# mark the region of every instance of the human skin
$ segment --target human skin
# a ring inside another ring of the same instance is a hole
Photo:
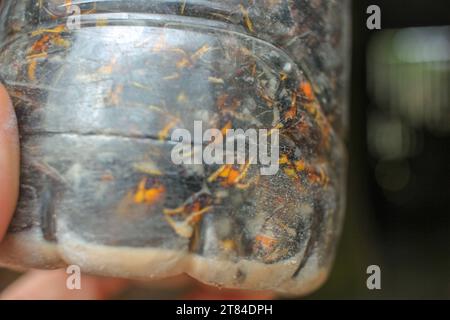
[[[44,271],[40,270],[31,270],[24,275],[2,292],[0,292],[0,299],[14,300],[19,299],[35,299],[39,300],[66,299],[79,299],[83,300],[94,299],[105,299],[114,297],[129,286],[130,282],[125,280],[83,275],[81,282],[82,286],[81,290],[69,290],[66,286],[67,275],[65,270]],[[19,192],[20,158],[19,138],[16,119],[11,100],[5,88],[0,83],[0,242],[4,237],[15,209]],[[195,299],[267,299],[272,297],[271,293],[261,292],[253,292],[233,290],[220,290],[204,285],[184,276],[171,281],[170,285],[190,288],[187,294],[178,298]]]

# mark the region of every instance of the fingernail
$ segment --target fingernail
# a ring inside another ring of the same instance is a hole
[[[17,122],[12,104],[6,89],[0,84],[0,241],[3,239],[16,206],[18,196],[19,182],[19,143],[17,126]]]

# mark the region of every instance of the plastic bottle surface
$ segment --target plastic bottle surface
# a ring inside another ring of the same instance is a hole
[[[346,125],[346,102],[348,59],[348,1],[309,0],[157,0],[49,1],[2,1],[0,15],[0,76],[12,97],[20,127],[22,155],[20,200],[7,237],[0,247],[0,265],[53,269],[74,263],[87,273],[138,279],[157,278],[186,273],[205,283],[231,288],[266,289],[292,294],[305,294],[316,288],[325,280],[331,266],[343,218],[346,159],[343,141]],[[243,144],[249,155],[239,160],[238,149],[231,149],[231,162],[174,162],[174,149],[181,144],[173,135],[183,129],[194,137],[183,147],[192,147],[190,157],[216,144],[230,141],[229,129],[241,129],[245,132],[266,132],[267,141],[273,141],[268,156],[277,155],[274,164],[277,170],[264,174],[265,165],[252,158],[250,135]],[[208,130],[223,133],[208,142],[197,138]]]

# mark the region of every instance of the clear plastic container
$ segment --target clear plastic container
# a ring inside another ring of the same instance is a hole
[[[0,76],[13,99],[20,126],[22,155],[21,194],[17,210],[6,239],[0,246],[0,263],[8,266],[54,268],[76,263],[87,273],[141,279],[157,278],[186,273],[206,283],[229,288],[266,289],[293,294],[304,294],[319,286],[325,279],[330,269],[343,218],[346,158],[342,140],[346,125],[346,102],[348,59],[348,1],[290,1],[194,0],[50,1],[12,0],[1,3]],[[175,164],[171,156],[175,143],[171,137],[175,129],[184,128],[194,133],[194,121],[201,121],[204,129],[279,129],[279,171],[274,175],[262,175],[260,164]]]

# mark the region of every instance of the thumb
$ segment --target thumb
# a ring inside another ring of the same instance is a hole
[[[5,234],[10,220],[14,212],[18,196],[19,184],[19,143],[17,126],[17,122],[12,104],[6,89],[0,84],[0,242]]]

